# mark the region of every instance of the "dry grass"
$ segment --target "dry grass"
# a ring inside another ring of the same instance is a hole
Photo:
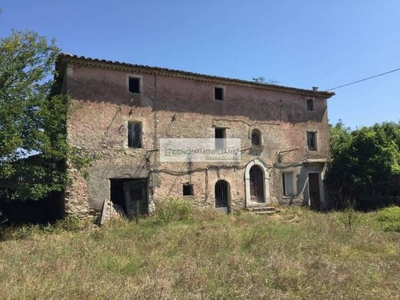
[[[252,215],[247,213],[227,216],[212,212],[191,213],[192,219],[166,223],[161,222],[155,217],[142,220],[138,225],[133,222],[116,222],[101,228],[76,232],[48,230],[32,228],[20,236],[24,239],[13,239],[0,242],[0,298],[5,299],[260,299],[400,299],[400,233],[391,231],[385,232],[380,228],[375,214],[357,214],[353,216],[351,230],[346,224],[348,217],[345,212],[322,214],[300,209],[288,209],[273,217]]]

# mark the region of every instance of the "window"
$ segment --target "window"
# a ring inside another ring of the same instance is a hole
[[[128,125],[128,147],[131,148],[141,148],[141,123],[135,123],[129,122]]]
[[[261,142],[261,133],[258,129],[254,129],[252,130],[251,139],[252,143],[252,147],[261,147],[262,143]]]
[[[194,195],[193,186],[193,184],[192,184],[187,183],[183,185],[183,196],[189,196]]]
[[[312,99],[308,99],[306,100],[307,106],[307,111],[314,111],[314,100]]]
[[[134,93],[140,93],[140,78],[133,77],[129,77],[129,92]]]
[[[293,194],[293,174],[292,172],[288,172],[286,173],[282,173],[283,191],[283,195],[286,196],[292,196]]]
[[[214,99],[217,100],[223,100],[224,96],[224,89],[221,87],[215,87],[214,90]]]
[[[225,149],[226,147],[226,129],[224,128],[215,128],[215,148],[218,149]]]
[[[316,132],[307,132],[307,140],[308,150],[312,151],[316,151],[317,149],[317,139]]]

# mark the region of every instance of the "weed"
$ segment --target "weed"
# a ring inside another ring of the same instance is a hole
[[[347,207],[343,212],[338,215],[338,218],[348,231],[352,231],[355,227],[355,226],[359,221],[360,216],[359,215],[352,207]]]
[[[59,228],[58,229],[72,232],[76,232],[82,230],[84,227],[84,221],[83,221],[79,218],[76,216],[68,216],[63,219],[57,221],[55,225],[55,228]]]
[[[157,220],[161,223],[167,224],[171,222],[176,221],[189,220],[191,216],[191,208],[188,202],[178,199],[174,198],[170,198],[157,204],[156,213]]]
[[[400,207],[390,207],[382,210],[378,212],[376,216],[376,220],[377,220],[381,229],[385,231],[389,231],[400,232]]]

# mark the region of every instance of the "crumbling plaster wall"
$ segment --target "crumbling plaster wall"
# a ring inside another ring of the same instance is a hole
[[[323,159],[329,157],[328,130],[326,100],[310,95],[273,91],[260,88],[231,85],[227,82],[213,82],[143,73],[141,69],[115,70],[73,65],[68,65],[64,81],[68,82],[65,87],[71,98],[71,107],[67,126],[69,143],[94,155],[95,159],[93,166],[89,170],[89,178],[86,182],[78,172],[69,172],[74,180],[67,192],[66,205],[70,212],[76,213],[75,207],[79,206],[81,211],[93,209],[100,210],[104,200],[110,196],[110,178],[148,178],[150,201],[158,201],[170,197],[182,197],[182,184],[189,182],[193,184],[195,195],[187,198],[201,206],[214,205],[214,187],[217,180],[222,179],[229,182],[231,194],[231,204],[234,209],[243,207],[245,194],[244,169],[249,162],[257,158],[265,163],[269,172],[270,196],[271,202],[291,202],[282,198],[281,171],[291,167],[298,179],[298,184],[303,186],[308,175],[302,162],[307,159]],[[226,138],[240,138],[242,142],[242,158],[239,164],[233,165],[218,163],[213,164],[207,163],[164,163],[159,161],[159,139],[180,137],[193,138],[214,138],[215,127],[226,127]],[[127,121],[142,122],[142,149],[132,149],[127,147]],[[141,77],[142,89],[141,94],[133,94],[128,91],[127,79],[129,75]],[[307,151],[306,131],[317,131],[318,151]],[[259,149],[251,149],[251,129],[261,130],[263,147]],[[214,100],[214,86],[224,86],[224,101]],[[291,199],[292,203],[304,201],[304,192],[298,186],[299,194]],[[314,111],[306,112],[306,98],[314,98]],[[192,170],[200,170],[188,174]]]

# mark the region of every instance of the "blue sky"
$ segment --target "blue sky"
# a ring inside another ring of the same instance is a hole
[[[75,0],[64,1],[44,0],[27,1],[19,0],[2,0],[0,6],[4,11],[0,16],[0,37],[10,36],[11,30],[33,30],[49,38],[55,38],[63,52],[92,57],[182,70],[247,80],[258,77],[276,81],[281,85],[305,88],[316,86],[324,90],[391,70],[400,68],[400,0],[366,0],[360,1],[338,0],[332,1],[310,0],[249,0],[245,1],[205,0],[117,0],[113,1]],[[400,120],[400,71],[365,82],[335,90],[336,95],[328,101],[330,123],[336,123],[339,118],[352,128],[371,125],[377,122]]]

